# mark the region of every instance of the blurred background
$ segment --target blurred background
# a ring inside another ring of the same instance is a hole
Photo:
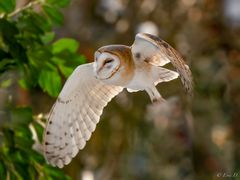
[[[87,62],[93,61],[94,51],[102,46],[110,44],[120,44],[131,45],[134,40],[135,34],[139,32],[146,32],[157,35],[169,43],[180,52],[192,70],[195,84],[194,98],[189,100],[179,80],[158,84],[158,90],[168,100],[166,104],[155,106],[151,105],[150,99],[145,92],[131,93],[124,91],[120,94],[107,106],[95,131],[86,146],[68,166],[64,167],[63,171],[74,179],[91,180],[134,179],[139,180],[152,179],[175,180],[210,179],[221,179],[227,176],[233,179],[240,179],[240,0],[234,0],[88,0],[72,0],[69,6],[63,10],[64,16],[64,26],[53,28],[58,38],[68,37],[76,39],[80,43],[79,53],[86,57]],[[13,99],[16,104],[26,104],[32,106],[34,114],[48,113],[55,100],[38,90],[26,91],[16,85],[0,91],[1,99],[7,98],[9,91],[14,93]],[[17,0],[17,6],[21,6],[27,1]]]

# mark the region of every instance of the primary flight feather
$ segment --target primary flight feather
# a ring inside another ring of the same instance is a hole
[[[182,82],[187,92],[191,95],[193,88],[192,77],[190,69],[176,50],[172,48],[169,44],[157,37],[149,34],[140,33],[136,35],[134,43],[131,47],[122,45],[110,45],[99,48],[95,53],[95,57],[94,62],[78,66],[74,71],[65,84],[56,102],[52,108],[45,130],[44,137],[44,153],[45,157],[50,164],[61,168],[65,165],[70,163],[71,159],[76,156],[79,150],[84,148],[86,141],[90,140],[91,135],[100,119],[103,109],[112,98],[118,94],[125,88],[130,92],[145,90],[148,94],[152,102],[159,102],[164,101],[155,86],[159,83],[173,80],[180,76]],[[176,69],[176,72],[162,67],[170,61]]]

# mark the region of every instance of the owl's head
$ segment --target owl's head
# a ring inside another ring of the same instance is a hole
[[[127,47],[126,46],[118,45],[108,45],[110,46],[105,46],[100,48],[95,52],[94,63],[94,71],[96,78],[103,80],[109,79],[115,75],[119,70],[122,64],[122,57],[124,53],[123,53]]]
[[[97,51],[95,54],[94,67],[94,72],[97,79],[99,79],[103,80],[111,78],[118,70],[121,64],[119,58],[115,55],[108,52],[105,52],[101,53]]]
[[[104,80],[105,83],[109,83],[117,85],[123,85],[127,83],[131,78],[133,75],[133,68],[134,66],[132,58],[131,49],[129,46],[119,45],[110,45],[108,46],[104,46],[100,48],[95,52],[94,63],[93,65],[94,69],[95,76],[97,79]]]

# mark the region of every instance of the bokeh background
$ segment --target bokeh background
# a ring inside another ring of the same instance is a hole
[[[132,179],[141,180],[154,179],[173,180],[184,179],[188,180],[197,179],[223,179],[225,175],[233,179],[240,179],[240,0],[87,0],[72,0],[69,6],[63,10],[64,16],[64,26],[54,28],[58,38],[69,37],[76,39],[80,44],[79,53],[84,55],[89,63],[93,60],[93,55],[95,50],[102,46],[110,44],[122,44],[131,45],[134,40],[135,34],[139,32],[147,32],[157,35],[169,43],[181,53],[193,72],[195,86],[194,97],[191,101],[185,93],[179,79],[172,82],[159,84],[158,89],[167,100],[167,104],[152,106],[148,96],[145,92],[131,93],[125,91],[120,94],[107,106],[95,131],[86,146],[68,166],[64,167],[63,171],[74,179],[93,180]],[[16,85],[0,91],[1,100],[8,97],[5,95],[12,91],[15,104],[26,104],[32,106],[34,114],[47,114],[56,99],[50,97],[38,90],[26,91]],[[17,0],[17,6],[25,5],[25,0]]]

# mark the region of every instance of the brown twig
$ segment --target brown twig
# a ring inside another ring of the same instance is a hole
[[[39,4],[43,3],[42,2],[41,0],[37,0],[30,2],[24,6],[17,9],[11,13],[9,14],[8,15],[9,18],[14,16],[27,9],[31,8],[36,5]]]

